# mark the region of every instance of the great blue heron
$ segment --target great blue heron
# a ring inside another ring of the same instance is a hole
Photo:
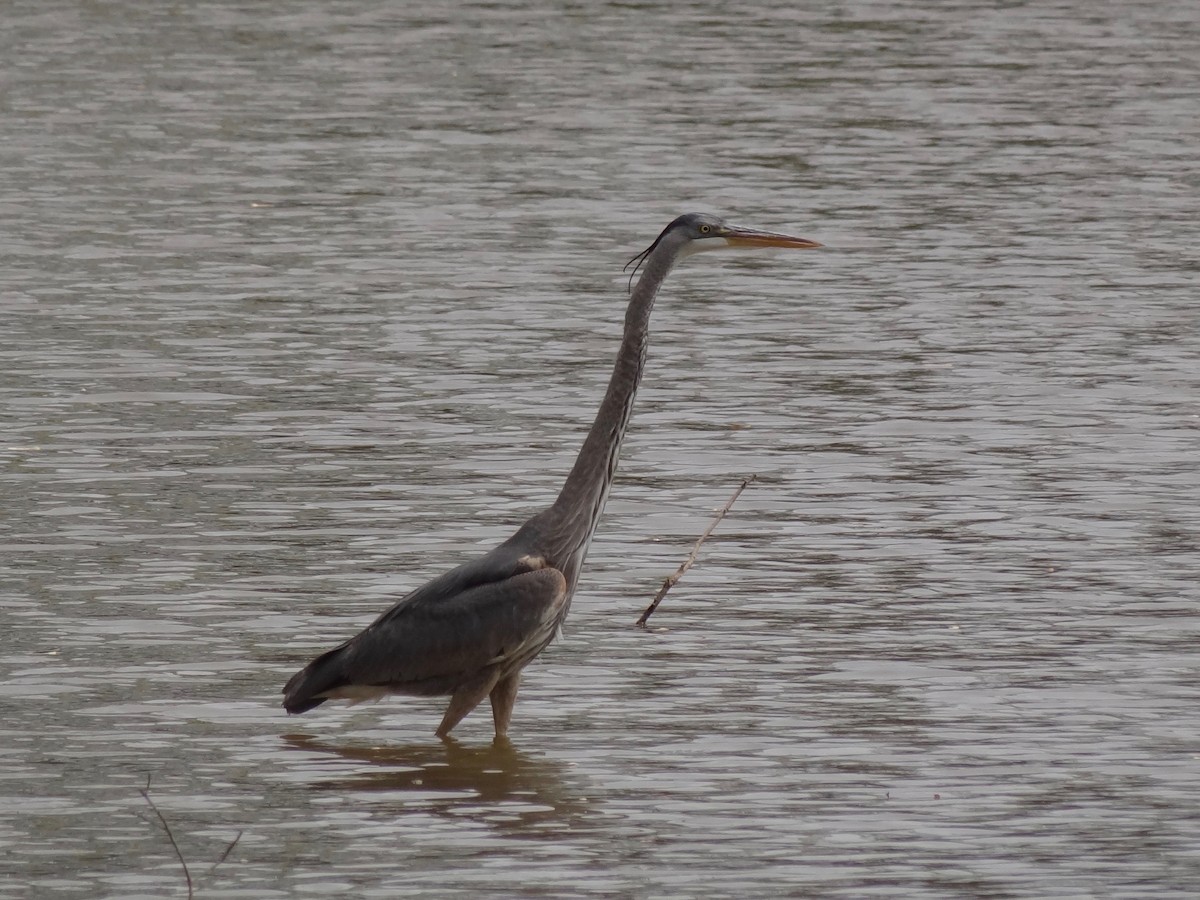
[[[608,389],[567,480],[553,505],[526,521],[515,534],[492,551],[446,573],[408,594],[357,635],[313,660],[285,684],[283,705],[292,715],[305,712],[330,699],[367,700],[390,694],[452,697],[436,734],[443,738],[486,697],[490,697],[497,739],[506,736],[522,669],[550,643],[563,623],[612,481],[646,358],[649,318],[660,285],[680,258],[702,250],[722,248],[816,248],[822,245],[809,239],[731,226],[711,215],[687,214],[673,220],[647,249],[630,260],[634,274],[643,269],[627,307],[623,338]]]

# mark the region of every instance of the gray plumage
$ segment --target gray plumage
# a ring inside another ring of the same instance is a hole
[[[531,518],[510,538],[490,552],[444,574],[411,592],[356,636],[313,660],[285,684],[283,705],[290,714],[303,713],[330,699],[366,700],[389,694],[452,697],[436,734],[444,737],[486,697],[490,697],[497,738],[506,735],[522,669],[551,642],[566,616],[592,538],[607,497],[645,363],[650,315],[660,286],[680,257],[721,246],[810,248],[821,245],[806,239],[730,226],[710,215],[690,214],[674,219],[647,250],[633,258],[634,274],[643,269],[628,303],[623,338],[608,389],[575,463],[555,503]]]

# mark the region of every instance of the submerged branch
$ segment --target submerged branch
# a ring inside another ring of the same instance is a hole
[[[218,859],[209,870],[209,874],[212,872],[226,860],[242,837],[244,832],[243,830],[239,830],[236,835]]]
[[[186,882],[188,900],[194,900],[194,883],[186,860],[167,820],[150,796],[151,777],[148,773],[145,787],[138,790],[160,823],[182,867]],[[239,830],[236,835],[209,870],[210,874],[227,859],[240,840],[244,832]]]
[[[194,888],[192,878],[187,863],[173,834],[171,827],[162,813],[152,799],[149,792],[151,783],[150,776],[147,775],[146,787],[138,790],[161,824],[180,863],[186,880],[188,900],[192,900],[194,896]]]

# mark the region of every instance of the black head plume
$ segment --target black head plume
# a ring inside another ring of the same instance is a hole
[[[642,265],[648,257],[658,246],[666,235],[674,229],[682,225],[688,224],[697,214],[685,214],[678,217],[669,224],[663,230],[648,248],[632,257],[626,264],[622,271],[629,270],[632,266],[627,287],[627,291],[631,290],[633,281]]]

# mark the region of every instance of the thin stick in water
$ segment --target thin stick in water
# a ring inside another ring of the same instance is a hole
[[[756,479],[756,475],[751,475],[743,481],[696,542],[687,558],[677,571],[666,579],[655,597],[636,623],[637,626],[644,627],[667,593],[681,578],[685,573],[695,562],[700,548],[703,543],[729,511],[747,485]]]
[[[210,873],[216,870],[228,857],[242,837],[244,832],[243,830],[239,830],[236,835],[216,862],[212,866],[209,870]]]
[[[186,879],[188,900],[193,900],[194,894],[194,889],[191,875],[186,861],[167,821],[150,796],[150,775],[147,775],[146,787],[139,791],[160,822],[181,865]]]

